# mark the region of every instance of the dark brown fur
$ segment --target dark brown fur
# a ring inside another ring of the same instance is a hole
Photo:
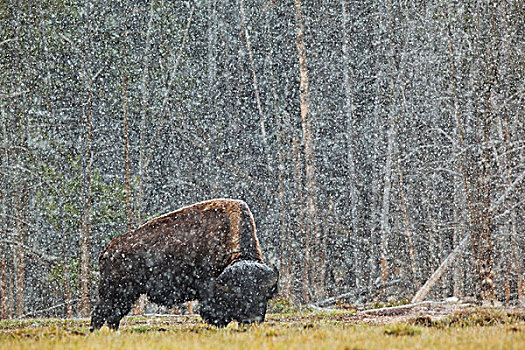
[[[260,247],[255,231],[255,224],[249,208],[243,201],[228,199],[216,199],[191,205],[151,220],[138,228],[114,239],[99,256],[101,278],[99,288],[99,301],[93,312],[92,329],[98,329],[106,320],[111,328],[116,329],[122,317],[127,314],[140,294],[146,294],[153,302],[170,307],[175,304],[190,300],[199,299],[209,304],[216,301],[211,297],[217,293],[212,283],[228,267],[239,261],[250,261],[254,263],[263,264]]]

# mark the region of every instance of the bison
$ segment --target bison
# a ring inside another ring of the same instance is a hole
[[[169,307],[186,301],[199,300],[199,313],[205,322],[222,327],[235,320],[241,323],[263,322],[268,302],[277,292],[278,272],[264,264],[255,230],[253,215],[245,202],[231,199],[215,199],[191,205],[153,219],[134,230],[113,239],[99,256],[100,276],[98,301],[93,310],[91,320],[91,331],[101,328],[106,322],[109,328],[117,330],[121,320],[130,310],[140,294],[147,294],[150,301]]]

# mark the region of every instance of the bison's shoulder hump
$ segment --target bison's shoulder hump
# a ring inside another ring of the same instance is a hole
[[[243,200],[220,198],[218,199],[214,199],[208,200],[183,207],[171,212],[166,213],[147,222],[136,229],[139,230],[144,227],[158,224],[165,222],[176,221],[177,218],[189,215],[208,212],[208,211],[221,212],[228,214],[232,212],[247,211],[251,213],[247,204]]]

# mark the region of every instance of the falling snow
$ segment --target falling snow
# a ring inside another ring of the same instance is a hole
[[[186,1],[24,1],[0,1],[0,317],[47,316],[67,317],[88,316],[97,300],[99,254],[112,239],[160,215],[210,198],[233,198],[245,200],[253,213],[265,263],[280,270],[279,295],[295,303],[323,303],[330,298],[352,304],[380,301],[469,298],[485,304],[525,304],[525,38],[525,4],[521,1],[313,1],[290,0]]]

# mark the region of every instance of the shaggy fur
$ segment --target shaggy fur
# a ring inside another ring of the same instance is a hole
[[[170,307],[181,302],[198,299],[202,305],[201,315],[208,322],[223,326],[235,318],[241,322],[259,320],[261,312],[265,313],[267,300],[276,290],[277,275],[263,263],[260,247],[255,231],[255,225],[252,213],[244,201],[227,199],[216,199],[188,206],[149,221],[135,230],[113,239],[99,257],[100,273],[99,300],[92,313],[91,329],[99,329],[106,321],[111,329],[118,329],[121,318],[126,315],[141,294],[147,294],[150,300],[158,304]],[[216,281],[224,272],[223,279],[241,281],[243,293],[254,294],[254,300],[245,301],[241,307],[240,295],[234,296],[225,284],[218,290]],[[247,309],[244,315],[239,315],[235,308]],[[247,266],[242,272],[236,265],[241,262]],[[259,306],[264,303],[264,311]],[[258,315],[251,315],[251,310]]]

